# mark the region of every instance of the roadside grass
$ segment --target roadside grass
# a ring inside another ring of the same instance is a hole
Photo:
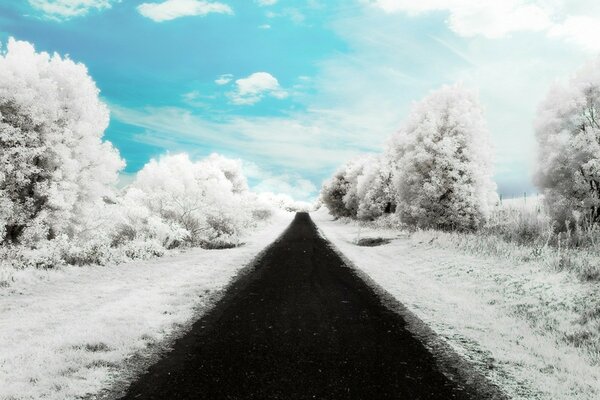
[[[536,329],[544,333],[551,333],[559,340],[582,351],[596,365],[600,365],[600,230],[594,226],[584,226],[557,234],[545,213],[541,196],[527,199],[511,199],[496,207],[488,224],[479,231],[474,233],[419,230],[410,233],[411,240],[417,243],[426,244],[449,250],[457,249],[467,254],[505,261],[511,261],[516,265],[532,264],[537,265],[551,273],[565,272],[577,278],[580,282],[580,293],[569,298],[549,287],[539,289],[547,294],[538,293],[538,298],[543,300],[542,306],[526,302],[514,305],[514,313],[525,319]],[[371,224],[377,227],[405,229],[393,215]],[[506,295],[513,297],[518,296],[518,291]],[[519,290],[519,282],[513,282],[515,286],[514,290]]]
[[[463,355],[481,368],[482,372],[506,389],[516,399],[600,399],[600,329],[600,250],[595,245],[595,232],[589,230],[548,238],[548,225],[538,205],[509,204],[494,212],[512,215],[501,231],[496,222],[476,233],[443,232],[432,230],[411,230],[401,225],[394,214],[369,222],[343,220],[333,221],[329,214],[317,214],[318,225],[332,242],[350,259],[425,321]],[[356,246],[357,236],[393,238],[389,244],[371,249]]]
[[[11,283],[0,288],[0,399],[21,400],[49,400],[106,398],[103,394],[112,394],[112,388],[126,384],[136,370],[183,332],[194,319],[210,307],[230,280],[262,250],[276,239],[290,222],[291,214],[281,212],[245,238],[246,246],[218,250],[192,249],[168,251],[165,257],[116,265],[76,267],[64,266],[55,269],[7,268],[2,276]]]

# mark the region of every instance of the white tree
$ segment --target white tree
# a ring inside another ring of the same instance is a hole
[[[333,177],[325,182],[322,187],[321,194],[321,199],[327,207],[332,215],[338,217],[356,217],[359,205],[359,198],[357,192],[358,177],[361,175],[364,167],[371,159],[366,156],[360,156],[349,161],[334,173]]]
[[[344,173],[344,178],[347,183],[346,187],[347,189],[343,197],[343,203],[350,217],[356,218],[358,214],[360,199],[358,191],[358,182],[364,171],[367,165],[375,163],[375,157],[371,155],[361,155],[356,157],[345,164]]]
[[[0,204],[1,242],[6,243],[32,243],[64,234],[81,236],[95,227],[97,219],[90,217],[104,206],[104,197],[112,195],[112,188],[124,163],[110,143],[101,140],[109,120],[108,108],[98,99],[99,91],[84,66],[55,54],[37,53],[31,44],[10,38],[5,51],[0,54]]]
[[[242,161],[238,159],[231,159],[213,152],[208,158],[208,161],[222,171],[227,179],[231,182],[233,193],[243,193],[249,190],[247,180],[243,172]]]
[[[492,170],[490,138],[479,102],[475,94],[459,85],[442,87],[414,106],[407,121],[392,141],[390,152],[397,163],[397,171],[394,177],[394,183],[397,193],[397,210],[403,222],[421,227],[432,227],[440,229],[475,229],[485,221],[496,199],[495,184],[492,179]]]
[[[126,198],[137,199],[140,212],[134,211],[128,215],[139,216],[147,220],[150,215],[161,218],[165,226],[178,236],[182,236],[193,245],[209,246],[218,241],[235,241],[243,229],[251,224],[252,200],[246,190],[245,179],[238,168],[233,168],[236,162],[214,154],[205,160],[192,162],[187,154],[165,155],[157,160],[151,160],[137,175],[135,180],[129,188]],[[133,230],[140,224],[134,220],[125,224]],[[167,234],[165,239],[172,242],[174,234]],[[148,216],[144,211],[145,207],[150,211]],[[163,230],[163,235],[170,230]],[[135,207],[135,201],[130,206]],[[181,229],[185,234],[181,235]]]
[[[547,208],[560,229],[565,229],[567,225],[583,218],[592,223],[600,223],[600,57],[582,68],[565,86],[558,84],[553,87],[539,107],[536,123],[536,135],[539,146],[537,169],[535,180],[539,188],[543,193]]]
[[[386,213],[391,213],[395,211],[395,196],[392,184],[392,177],[393,171],[392,160],[385,155],[378,155],[365,164],[361,175],[357,177],[357,194],[359,201],[357,216],[360,219],[375,219]]]
[[[336,217],[346,217],[351,216],[351,213],[347,210],[344,202],[344,198],[348,190],[349,185],[345,178],[345,168],[341,168],[336,171],[332,177],[323,183],[320,194],[320,198],[322,202],[328,209],[331,214]]]

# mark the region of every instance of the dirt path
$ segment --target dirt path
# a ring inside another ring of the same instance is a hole
[[[298,214],[283,236],[258,260],[254,271],[238,279],[215,308],[195,324],[190,332],[175,343],[174,349],[131,386],[124,399],[245,399],[328,399],[407,399],[485,399],[475,388],[451,380],[439,370],[433,357],[408,331],[401,316],[385,308],[378,297],[340,258],[319,235],[308,214]]]

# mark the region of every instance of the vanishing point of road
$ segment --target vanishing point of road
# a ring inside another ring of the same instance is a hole
[[[225,400],[363,399],[367,400],[390,399],[416,400],[421,399],[500,399],[501,395],[478,393],[477,388],[451,377],[441,371],[435,358],[420,341],[410,333],[402,316],[384,306],[378,295],[347,265],[321,236],[307,213],[299,213],[283,235],[258,258],[252,271],[238,278],[215,307],[194,324],[188,333],[175,342],[173,349],[134,382],[123,399],[149,399],[172,400],[182,399]]]

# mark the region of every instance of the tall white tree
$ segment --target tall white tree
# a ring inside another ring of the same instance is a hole
[[[395,211],[395,196],[392,183],[393,170],[392,160],[384,154],[373,157],[365,164],[361,175],[357,177],[357,194],[359,201],[357,213],[357,218],[367,220],[376,218],[387,213],[391,213]]]
[[[7,243],[35,242],[62,234],[73,236],[90,230],[97,221],[93,217],[104,205],[104,198],[111,195],[113,186],[124,163],[110,143],[102,140],[109,118],[108,108],[98,99],[99,91],[85,66],[55,54],[37,53],[31,44],[10,38],[6,49],[0,55],[0,206],[0,242]]]
[[[345,177],[345,167],[344,167],[337,170],[332,177],[323,183],[321,190],[320,198],[322,202],[333,216],[338,217],[346,217],[351,216],[351,213],[347,210],[344,202],[344,198],[348,192],[349,184]]]
[[[476,94],[460,85],[442,87],[414,105],[407,121],[392,141],[390,152],[398,166],[393,180],[397,195],[397,211],[404,222],[421,227],[432,227],[440,229],[474,229],[481,225],[489,214],[490,208],[496,200],[496,186],[492,179],[492,163],[490,137]]]
[[[581,68],[566,85],[555,84],[539,107],[536,123],[536,135],[539,146],[537,169],[535,180],[544,197],[548,210],[557,223],[557,228],[564,229],[571,223],[583,218],[593,223],[600,223],[600,57]]]
[[[368,165],[376,163],[376,157],[372,155],[361,155],[356,157],[345,164],[344,173],[344,178],[347,183],[347,190],[343,198],[343,201],[345,208],[350,216],[356,218],[358,214],[360,202],[360,198],[358,188],[359,180]]]
[[[358,180],[362,174],[366,164],[372,161],[371,156],[358,156],[345,164],[334,173],[333,177],[323,184],[321,192],[321,199],[327,207],[332,215],[339,217],[356,217],[357,215],[360,201],[357,190]]]

